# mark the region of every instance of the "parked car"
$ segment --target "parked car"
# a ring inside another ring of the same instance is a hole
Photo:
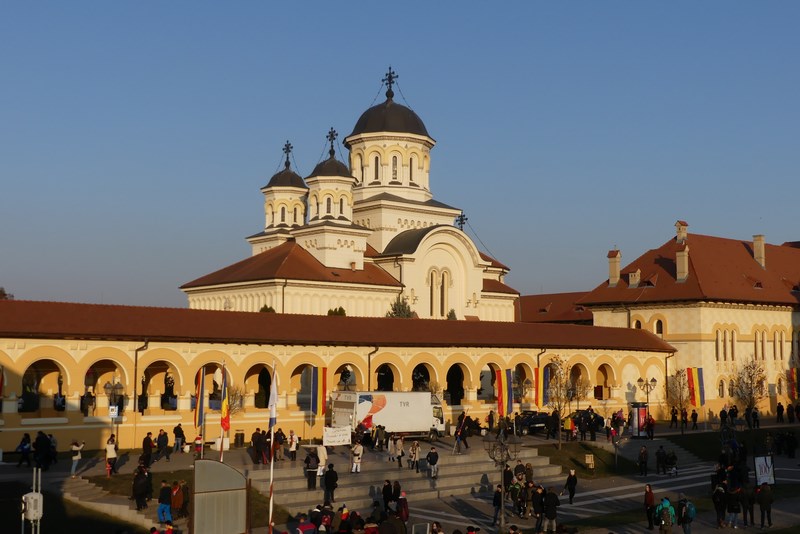
[[[571,429],[570,420],[574,420],[577,428],[581,419],[586,418],[589,424],[588,428],[591,430],[592,426],[596,432],[601,431],[604,427],[604,418],[595,412],[590,412],[587,410],[577,410],[562,418],[562,430]]]
[[[544,431],[548,423],[549,414],[545,412],[533,411],[529,410],[525,410],[520,413],[520,422],[516,433],[523,435],[528,435],[543,431]]]

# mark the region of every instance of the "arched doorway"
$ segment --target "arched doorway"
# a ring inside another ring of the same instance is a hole
[[[602,364],[597,368],[594,391],[594,398],[598,400],[606,400],[611,398],[611,388],[615,385],[615,381],[612,367],[607,364]]]
[[[432,378],[434,376],[432,368],[428,364],[422,363],[417,365],[416,365],[412,371],[412,391],[430,391],[435,394],[438,390],[438,386]]]
[[[533,376],[531,370],[525,364],[517,364],[514,368],[512,374],[512,381],[513,403],[521,403],[525,402],[527,396],[532,392],[533,386]]]
[[[141,390],[138,396],[139,411],[143,413],[156,413],[160,410],[169,411],[177,410],[176,380],[178,376],[177,369],[169,362],[161,360],[153,362],[146,367],[141,378]]]
[[[394,391],[394,386],[395,376],[393,370],[389,364],[382,364],[376,369],[377,381],[377,386],[376,391]]]
[[[98,407],[116,406],[120,417],[124,411],[126,400],[133,393],[126,391],[124,386],[127,382],[124,376],[124,370],[115,361],[104,359],[93,363],[87,371],[84,380],[84,391],[81,397],[80,408],[84,416],[95,415],[109,415],[102,412],[95,412]]]
[[[35,362],[29,366],[23,374],[22,383],[22,393],[18,400],[18,413],[29,413],[44,414],[64,411],[66,406],[63,390],[64,384],[64,372],[54,360],[44,359]]]
[[[359,384],[361,383],[359,369],[354,365],[349,363],[338,366],[334,374],[335,389],[341,391],[359,391]]]
[[[460,364],[454,364],[447,371],[446,379],[447,387],[445,391],[445,398],[449,406],[459,406],[461,405],[465,395],[464,381],[465,375],[463,370]]]
[[[496,383],[496,375],[495,371],[499,369],[495,364],[485,364],[482,368],[479,374],[480,385],[477,392],[477,399],[486,404],[491,404],[496,403],[497,399]]]
[[[256,409],[268,409],[270,391],[272,379],[272,373],[269,367],[264,364],[258,364],[251,367],[247,372],[245,376],[245,394],[248,398],[251,394],[253,397],[253,407]]]
[[[296,401],[298,409],[302,411],[310,411],[312,398],[312,383],[313,367],[309,364],[304,364],[295,368],[291,375],[290,390],[298,392]]]
[[[570,368],[568,393],[570,408],[572,408],[572,402],[575,401],[575,409],[580,409],[581,402],[584,401],[584,408],[588,405],[586,402],[590,397],[591,385],[586,367],[582,364],[575,364]]]

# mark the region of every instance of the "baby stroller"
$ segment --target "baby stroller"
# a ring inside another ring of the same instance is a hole
[[[678,461],[677,456],[673,451],[669,451],[666,456],[665,461],[666,472],[670,477],[678,475],[678,469],[677,465]]]

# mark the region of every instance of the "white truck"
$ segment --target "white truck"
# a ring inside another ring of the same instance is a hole
[[[443,410],[441,402],[437,396],[428,392],[359,392],[337,391],[331,393],[331,427],[348,427],[354,432],[368,433],[377,425],[383,426],[388,433],[399,433],[406,437],[433,440],[444,435],[445,428]]]

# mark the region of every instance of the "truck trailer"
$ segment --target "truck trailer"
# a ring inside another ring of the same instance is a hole
[[[388,433],[395,433],[412,438],[433,440],[444,435],[445,428],[443,410],[441,402],[437,396],[429,392],[360,392],[339,391],[331,393],[331,427],[349,427],[354,432],[368,433],[377,425],[383,426]]]

